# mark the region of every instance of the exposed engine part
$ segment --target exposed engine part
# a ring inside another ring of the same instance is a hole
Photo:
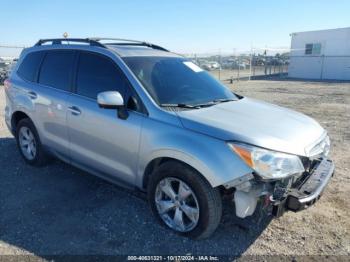
[[[274,186],[271,198],[272,201],[281,201],[286,198],[287,194],[288,196],[289,191],[293,184],[297,179],[297,177],[296,176],[292,176],[292,177],[281,180],[276,182]]]
[[[278,182],[274,188],[272,196],[272,200],[275,201],[279,201],[283,200],[286,196],[288,191],[287,187],[283,185],[280,185]]]

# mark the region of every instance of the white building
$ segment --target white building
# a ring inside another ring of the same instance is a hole
[[[294,33],[291,34],[291,43],[290,64],[288,70],[288,76],[294,78],[319,79],[350,80],[350,27],[344,28],[325,30],[313,31]]]

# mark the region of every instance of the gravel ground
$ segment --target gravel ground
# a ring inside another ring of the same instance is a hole
[[[349,206],[350,180],[349,176],[350,150],[350,83],[332,83],[289,81],[240,81],[231,87],[240,94],[260,99],[298,110],[318,120],[329,132],[333,143],[331,155],[336,165],[336,174],[321,199],[314,206],[303,212],[285,214],[282,218],[273,220],[256,215],[246,220],[235,218],[232,204],[228,202],[224,204],[224,213],[222,222],[216,233],[209,240],[193,241],[176,235],[156,223],[146,202],[140,194],[123,189],[87,174],[59,161],[55,161],[45,168],[37,169],[24,164],[17,151],[14,139],[6,129],[3,118],[3,110],[0,111],[0,177],[0,254],[32,254],[44,258],[49,255],[62,254],[107,254],[112,255],[151,254],[155,255],[166,254],[178,255],[182,254],[245,255],[350,255],[350,229]],[[4,91],[0,86],[0,108],[4,108]]]

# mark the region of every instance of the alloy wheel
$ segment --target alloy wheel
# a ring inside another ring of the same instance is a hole
[[[30,129],[28,127],[22,126],[19,131],[19,135],[18,139],[19,139],[20,148],[25,158],[29,160],[33,160],[35,158],[37,150],[36,141],[34,135]]]
[[[172,177],[168,177],[161,180],[158,184],[155,193],[155,201],[158,213],[162,220],[171,228],[177,231],[182,232],[186,232],[190,231],[195,228],[198,223],[199,217],[199,206],[197,198],[195,194],[191,188],[183,181],[177,178]]]

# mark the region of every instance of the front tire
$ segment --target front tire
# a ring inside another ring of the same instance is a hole
[[[47,162],[48,158],[44,150],[40,140],[39,136],[35,127],[33,123],[28,117],[24,119],[20,120],[16,127],[16,131],[15,135],[17,143],[17,145],[21,155],[26,162],[27,163],[34,166],[44,166]]]
[[[212,188],[210,184],[196,171],[187,165],[174,161],[168,161],[159,166],[151,175],[148,187],[148,199],[153,213],[162,224],[182,235],[197,239],[201,239],[209,237],[216,229],[220,223],[222,212],[222,200],[218,188]]]

